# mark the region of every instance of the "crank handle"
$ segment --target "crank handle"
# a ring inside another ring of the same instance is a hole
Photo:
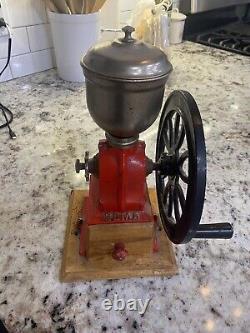
[[[203,224],[199,225],[198,229],[195,233],[194,238],[199,238],[218,239],[228,239],[232,238],[233,234],[233,228],[231,224],[229,223],[216,223],[212,224]]]

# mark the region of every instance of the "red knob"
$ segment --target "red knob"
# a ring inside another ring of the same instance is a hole
[[[113,250],[112,257],[116,260],[121,261],[125,259],[128,253],[128,252],[125,248],[125,247],[124,243],[120,242],[116,242],[118,243],[115,243]]]

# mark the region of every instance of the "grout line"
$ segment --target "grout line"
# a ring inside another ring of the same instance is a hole
[[[47,48],[35,51],[28,52],[15,55],[11,56],[10,62],[11,60],[11,59],[21,56],[27,55],[35,53],[40,52],[47,50],[51,50],[54,48],[53,47]],[[0,58],[0,60],[7,60],[7,56],[6,58]]]
[[[6,69],[6,73],[9,69],[10,73],[10,77],[11,75],[10,79],[8,75],[5,80],[4,78],[3,80],[3,75],[1,78],[0,83],[1,83],[12,80],[14,78],[11,70],[10,63]]]
[[[25,27],[28,41],[28,44],[30,52],[33,52],[31,51],[30,40],[29,35],[27,27]]]
[[[14,27],[10,26],[11,29],[25,28],[32,27],[36,26],[50,24],[47,22],[44,22],[35,24],[27,25],[26,25]]]
[[[48,50],[52,50],[53,48],[52,46],[51,48],[47,48],[35,51],[32,51],[28,53],[24,53],[10,57],[12,58],[10,59],[15,58],[21,56],[32,54]]]
[[[14,79],[14,77],[12,71],[11,65],[10,62],[8,66],[11,74],[12,79]],[[11,60],[11,59],[10,58],[10,60]]]

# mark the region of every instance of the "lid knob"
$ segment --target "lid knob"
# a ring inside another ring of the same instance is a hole
[[[121,40],[124,42],[133,42],[135,40],[131,35],[135,30],[136,29],[131,26],[126,26],[122,28],[122,30],[125,34],[124,38]]]

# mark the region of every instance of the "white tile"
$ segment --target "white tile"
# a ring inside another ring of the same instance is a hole
[[[6,3],[4,3],[4,0],[1,0],[1,17],[3,17],[7,23],[7,12]]]
[[[51,49],[47,49],[47,50],[40,51],[32,53],[32,59],[36,72],[41,71],[42,71],[53,68],[54,66],[53,62],[53,58]]]
[[[128,11],[121,12],[120,15],[120,24],[122,25],[129,24],[131,19],[132,13],[132,11],[130,10],[126,10]]]
[[[50,29],[49,24],[41,24],[43,25],[38,25],[27,27],[29,42],[30,47],[31,51],[32,52],[36,51],[50,48],[53,46]]]
[[[13,28],[11,29],[12,41],[12,48],[11,55],[14,56],[20,55],[22,54],[29,53],[30,51],[29,45],[27,32],[26,28]]]
[[[11,72],[10,67],[8,66],[0,78],[0,82],[5,82],[3,81],[11,80],[13,78]],[[0,59],[0,73],[6,64],[7,60],[8,59]]]
[[[11,69],[14,78],[23,76],[35,72],[34,67],[32,60],[32,56],[30,52],[29,54],[22,55],[14,57],[13,56],[10,62]]]
[[[57,66],[56,64],[55,51],[53,47],[51,50],[50,48],[52,56],[52,60],[53,68]]]
[[[12,58],[10,62],[11,70],[14,78],[19,77],[38,72],[53,68],[53,59],[51,49],[47,49],[47,50],[40,51],[23,55],[17,56]]]
[[[8,37],[0,37],[0,59],[7,58],[8,54]]]
[[[30,51],[28,40],[28,36],[27,33],[26,28],[15,28],[11,30],[12,41],[11,56],[15,56],[27,53],[31,52]],[[8,37],[0,37],[0,59],[2,58],[6,58],[8,54]]]
[[[6,21],[12,28],[21,27],[38,24],[46,23],[47,21],[45,6],[45,2],[42,0],[1,0],[2,5],[3,15]]]
[[[121,4],[120,2],[120,8],[121,12],[124,11],[129,10],[133,10],[135,8],[137,1],[133,0],[120,0]]]
[[[108,28],[115,29],[119,28],[119,22],[120,4],[120,0],[107,0],[100,12],[100,18],[101,28],[106,29]],[[116,37],[116,33],[110,32],[102,32],[101,37],[101,41],[112,40]]]

